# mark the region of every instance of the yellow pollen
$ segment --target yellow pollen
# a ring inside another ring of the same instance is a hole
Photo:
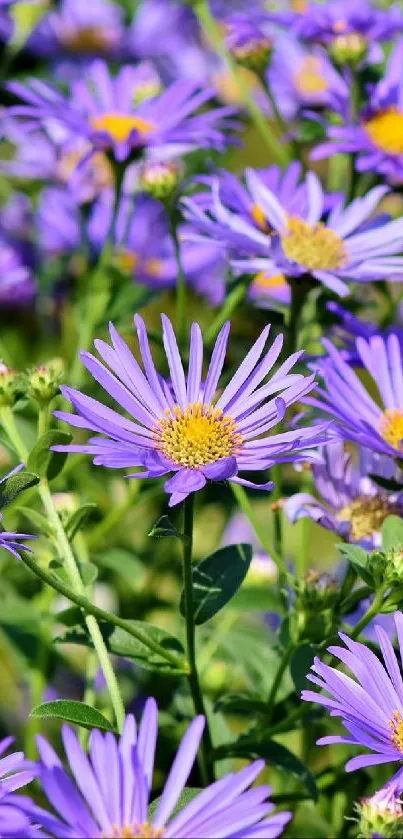
[[[386,497],[378,496],[359,496],[339,511],[336,518],[340,521],[349,521],[351,524],[351,536],[354,540],[358,540],[371,537],[375,533],[380,530],[385,519],[394,512],[398,512],[394,505],[389,503]]]
[[[292,10],[300,14],[305,14],[308,10],[308,4],[309,6],[308,0],[291,0],[291,6]]]
[[[268,292],[283,288],[288,285],[285,277],[281,274],[274,275],[270,276],[263,272],[259,272],[254,279],[252,284],[252,288],[256,290],[268,291]]]
[[[251,210],[252,217],[256,223],[263,231],[268,232],[269,230],[269,226],[267,221],[263,210],[259,204],[254,204]]]
[[[308,95],[325,92],[328,88],[328,84],[321,71],[321,63],[319,58],[315,56],[307,56],[303,61],[302,66],[294,76],[294,81],[297,89],[304,95]]]
[[[105,28],[93,26],[86,26],[78,30],[63,34],[62,39],[64,46],[73,52],[78,54],[97,53],[105,51],[110,46],[110,39]]]
[[[379,431],[384,440],[396,449],[402,450],[403,430],[403,411],[394,409],[387,409],[382,417],[379,428]]]
[[[393,718],[389,721],[389,725],[391,732],[391,736],[392,742],[397,749],[403,753],[403,720],[402,716],[400,712],[396,710],[393,714]]]
[[[170,413],[168,409],[153,430],[154,442],[159,451],[175,463],[181,466],[196,469],[237,453],[242,443],[242,436],[236,430],[236,424],[232,417],[225,415],[222,411],[198,402],[188,405],[184,411],[177,404]]]
[[[101,115],[90,118],[90,123],[95,130],[105,132],[110,135],[113,140],[118,143],[127,141],[132,131],[136,131],[141,135],[145,135],[151,132],[154,128],[154,124],[146,120],[139,116],[138,117],[126,114],[114,113],[106,113]]]
[[[281,237],[281,243],[286,258],[303,266],[308,270],[332,270],[342,268],[348,259],[343,242],[337,234],[320,222],[313,226],[297,217],[290,217],[288,224],[288,232]]]
[[[164,835],[164,828],[156,828],[151,824],[149,822],[141,824],[136,823],[126,824],[122,826],[113,825],[113,826],[110,832],[102,834],[102,839],[161,839]]]
[[[390,154],[398,155],[403,154],[403,112],[393,107],[380,112],[363,124],[364,129],[372,142],[376,147]]]

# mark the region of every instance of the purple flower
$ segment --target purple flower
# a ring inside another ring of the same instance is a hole
[[[403,683],[398,660],[388,636],[380,626],[375,630],[382,655],[383,663],[363,644],[352,640],[341,632],[340,636],[346,647],[334,646],[329,647],[329,652],[340,660],[353,674],[354,678],[330,666],[324,664],[316,657],[308,679],[326,692],[320,693],[308,690],[302,691],[302,699],[315,702],[329,709],[330,715],[341,717],[349,736],[334,735],[323,737],[318,741],[318,745],[330,745],[344,743],[367,748],[371,750],[348,761],[345,770],[350,771],[377,764],[402,761],[403,751]],[[403,646],[403,614],[395,611],[395,623],[400,646]]]
[[[354,464],[351,453],[347,453],[342,442],[335,442],[322,450],[323,462],[312,464],[312,472],[315,488],[319,495],[318,499],[308,493],[298,493],[290,497],[283,508],[293,524],[301,518],[307,517],[317,522],[323,527],[336,533],[343,539],[357,543],[370,550],[381,545],[380,529],[385,518],[393,513],[399,515],[403,515],[403,494],[389,494],[382,490],[369,478],[369,474],[383,472],[385,477],[391,477],[394,472],[394,464],[387,458],[375,458],[374,454],[361,448],[359,465]]]
[[[196,717],[190,725],[181,742],[161,796],[152,816],[148,812],[152,781],[157,735],[157,707],[154,699],[148,698],[138,731],[133,715],[128,715],[119,741],[110,732],[104,735],[98,730],[91,731],[88,756],[84,751],[72,730],[67,725],[62,728],[64,747],[73,779],[66,771],[53,749],[43,737],[37,738],[41,760],[39,766],[42,787],[56,815],[51,814],[34,805],[29,810],[30,814],[49,836],[73,839],[77,836],[93,839],[106,836],[171,837],[238,837],[267,837],[271,839],[279,835],[292,814],[284,812],[269,816],[274,806],[267,800],[272,788],[265,786],[248,789],[264,767],[264,762],[259,760],[239,772],[228,775],[206,788],[176,814],[172,816],[184,789],[196,757],[205,723],[204,717]]]
[[[30,37],[28,47],[31,51],[49,58],[59,58],[64,54],[78,59],[104,55],[113,56],[123,39],[124,34],[123,15],[121,8],[117,5],[106,0],[91,0],[91,3],[84,3],[80,0],[63,0],[57,9],[49,11],[42,19]]]
[[[294,119],[303,109],[324,108],[343,114],[349,110],[349,88],[343,77],[338,73],[324,49],[320,47],[306,47],[290,32],[277,35],[271,61],[266,74],[268,84],[278,105],[281,114],[285,120]]]
[[[384,786],[369,797],[361,799],[357,807],[360,818],[360,835],[369,836],[375,839],[381,839],[385,836],[397,836],[402,832],[403,818],[403,802],[401,796],[403,790],[402,775],[402,770],[399,770],[394,777],[387,782]]]
[[[317,397],[310,397],[305,401],[311,405],[329,413],[338,420],[335,432],[344,439],[353,441],[376,452],[394,457],[401,457],[403,448],[403,375],[402,348],[396,335],[392,334],[386,339],[376,335],[367,340],[358,337],[355,346],[362,365],[378,390],[381,402],[381,406],[375,401],[357,375],[330,341],[323,339],[323,343],[329,354],[326,358],[318,360],[315,364],[317,371],[323,375],[325,387],[316,389]]]
[[[0,837],[6,839],[18,839],[18,837],[30,837],[35,835],[33,829],[31,833],[31,821],[21,808],[21,804],[28,805],[28,799],[12,795],[15,791],[27,785],[36,775],[36,769],[33,764],[26,762],[23,752],[15,752],[5,756],[3,755],[14,741],[14,737],[7,737],[0,741]]]
[[[153,361],[143,320],[136,314],[135,321],[144,373],[114,326],[110,324],[112,347],[103,341],[95,340],[95,346],[106,366],[89,353],[81,353],[82,362],[91,374],[117,403],[132,415],[133,420],[129,420],[97,401],[69,387],[63,387],[62,392],[77,411],[76,415],[57,411],[56,416],[76,427],[89,429],[98,433],[84,445],[72,445],[55,449],[92,454],[96,465],[119,468],[141,465],[145,470],[130,477],[156,478],[174,472],[165,485],[165,491],[171,495],[170,505],[176,505],[191,493],[203,488],[208,480],[221,481],[229,480],[247,486],[256,486],[238,476],[239,471],[261,472],[280,462],[315,458],[317,454],[306,451],[327,439],[325,425],[272,434],[274,427],[283,420],[288,406],[300,399],[314,388],[314,377],[288,373],[302,353],[295,353],[283,362],[269,382],[263,383],[279,356],[284,336],[278,336],[262,358],[271,325],[266,327],[218,398],[215,396],[224,364],[230,326],[228,321],[222,328],[215,344],[207,374],[202,386],[203,346],[201,328],[194,322],[191,332],[188,373],[186,378],[171,321],[162,314],[163,341],[171,379],[171,386],[158,374]],[[257,488],[270,490],[274,485],[269,481]]]
[[[129,65],[121,67],[116,76],[111,77],[107,64],[101,60],[96,60],[89,67],[84,77],[72,82],[69,96],[65,96],[56,89],[38,79],[33,79],[26,85],[14,82],[8,85],[9,89],[28,104],[10,108],[10,115],[26,117],[37,122],[44,128],[49,124],[56,123],[67,129],[71,136],[86,138],[94,151],[112,151],[117,161],[124,161],[132,154],[147,148],[160,155],[173,156],[196,149],[212,147],[220,151],[224,149],[229,141],[224,132],[238,125],[228,118],[234,115],[234,109],[227,107],[216,108],[194,115],[198,110],[214,97],[213,89],[200,89],[192,82],[180,81],[174,83],[159,95],[141,99],[144,82],[144,73],[141,65],[137,68]]]
[[[385,329],[381,329],[376,323],[364,320],[348,310],[344,309],[340,304],[335,301],[328,301],[326,308],[331,312],[338,317],[340,322],[332,327],[332,335],[341,345],[341,351],[345,360],[352,366],[360,366],[362,363],[356,349],[356,338],[361,337],[368,339],[377,334],[385,340],[391,334],[395,334],[403,349],[403,327],[395,324]]]
[[[272,51],[275,34],[271,26],[271,14],[255,8],[245,13],[235,12],[221,22],[225,35],[225,44],[228,51],[235,57],[238,62],[259,73],[263,72],[267,65]]]
[[[342,152],[356,155],[356,167],[359,172],[376,172],[385,177],[391,183],[400,183],[403,177],[403,83],[401,68],[403,57],[403,40],[400,40],[390,56],[384,77],[370,91],[370,105],[360,112],[358,124],[348,121],[342,126],[329,126],[327,130],[328,141],[316,147],[311,157],[316,160]]]
[[[21,248],[16,243],[12,244],[0,237],[0,308],[17,308],[24,307],[33,302],[36,291],[36,284],[30,267],[24,263],[24,256]]]
[[[0,547],[6,550],[12,554],[18,559],[20,559],[19,552],[22,550],[32,553],[32,549],[25,545],[21,540],[38,538],[30,534],[11,532],[4,530],[2,524],[3,515],[0,512]],[[23,465],[19,465],[1,479],[0,480],[0,491],[1,489],[1,484],[18,472],[23,468]],[[0,362],[0,368],[2,366]]]
[[[236,272],[249,274],[263,272],[270,277],[279,274],[295,280],[309,275],[337,294],[344,296],[350,292],[347,282],[368,282],[380,280],[403,270],[403,257],[397,256],[403,249],[403,219],[380,224],[375,221],[368,225],[368,220],[387,191],[387,187],[381,186],[371,189],[364,198],[357,198],[349,206],[344,206],[344,198],[340,196],[323,222],[328,203],[319,179],[313,172],[308,172],[303,186],[295,181],[296,168],[291,166],[276,185],[268,186],[263,175],[252,169],[246,169],[245,178],[249,196],[249,211],[254,219],[246,217],[245,208],[234,207],[233,197],[229,202],[227,188],[222,189],[220,179],[213,180],[209,202],[199,198],[184,200],[187,217],[199,234],[193,239],[214,238],[231,252],[231,263]],[[244,191],[238,183],[238,193],[243,195]]]

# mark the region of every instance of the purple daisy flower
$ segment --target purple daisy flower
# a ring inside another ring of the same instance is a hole
[[[305,14],[296,16],[295,23],[295,31],[297,35],[307,41],[319,43],[332,47],[352,45],[351,47],[366,53],[366,62],[371,63],[376,63],[383,60],[383,53],[378,43],[390,40],[403,29],[403,14],[397,4],[387,9],[379,9],[367,0],[329,0],[326,4],[315,2],[309,4]]]
[[[403,179],[403,83],[401,71],[403,56],[403,40],[400,40],[390,56],[384,77],[370,91],[370,105],[360,113],[358,124],[346,121],[345,125],[328,127],[327,132],[328,142],[318,145],[312,153],[312,159],[318,160],[341,152],[356,155],[356,167],[359,172],[376,172],[385,177],[392,183],[400,183]]]
[[[249,788],[264,767],[264,761],[259,760],[239,772],[227,775],[201,792],[176,815],[172,815],[186,784],[197,754],[205,722],[204,717],[196,717],[189,726],[181,742],[156,809],[152,816],[148,814],[157,736],[157,707],[154,699],[147,699],[138,731],[133,715],[127,716],[122,735],[118,741],[111,733],[91,732],[87,756],[73,731],[66,725],[62,729],[64,747],[73,779],[66,771],[53,749],[44,738],[38,737],[40,779],[45,793],[54,810],[55,816],[34,805],[26,809],[49,836],[66,839],[128,836],[139,837],[188,837],[194,839],[201,836],[210,837],[267,837],[271,839],[278,836],[292,815],[286,812],[270,815],[273,805],[267,800],[272,788],[265,786]]]
[[[84,3],[80,0],[63,0],[57,9],[49,11],[42,19],[30,37],[27,47],[32,51],[43,56],[60,59],[61,54],[68,55],[76,59],[107,55],[111,56],[115,55],[124,35],[123,11],[119,6],[106,0],[91,0],[90,4]]]
[[[304,186],[295,188],[295,169],[289,168],[277,188],[267,186],[263,177],[256,170],[246,169],[245,178],[250,198],[250,212],[258,208],[260,224],[254,223],[227,200],[227,190],[222,191],[220,181],[213,181],[210,201],[207,206],[199,199],[183,199],[187,217],[202,237],[221,241],[222,246],[230,249],[232,266],[237,272],[249,274],[263,272],[269,276],[279,275],[295,279],[309,275],[337,294],[344,296],[350,292],[347,282],[369,282],[382,279],[403,271],[403,257],[397,255],[403,250],[403,219],[380,224],[375,221],[368,225],[368,220],[387,191],[387,187],[380,186],[370,190],[364,198],[356,198],[350,205],[344,206],[344,197],[339,197],[326,217],[327,200],[318,177],[312,172],[308,172]],[[290,194],[284,199],[285,184],[290,184]],[[298,193],[302,198],[300,206],[296,201]],[[292,195],[292,183],[295,191]]]
[[[12,794],[26,785],[37,775],[36,766],[26,761],[23,752],[15,752],[5,756],[6,752],[14,741],[14,737],[7,737],[0,741],[0,837],[6,839],[12,839],[20,837],[30,837],[35,835],[33,829],[31,833],[31,822],[19,804],[28,806],[29,800]]]
[[[84,77],[72,82],[69,97],[62,95],[58,90],[34,78],[26,85],[15,82],[8,85],[9,89],[28,104],[10,108],[10,115],[25,117],[36,121],[44,127],[53,122],[65,127],[72,135],[87,138],[94,150],[112,151],[117,161],[125,161],[132,153],[147,149],[169,157],[201,148],[213,147],[221,152],[231,140],[224,132],[239,125],[229,118],[235,114],[234,109],[229,107],[214,108],[195,115],[196,111],[211,100],[215,94],[212,89],[201,90],[194,83],[183,81],[175,82],[159,95],[146,98],[136,103],[137,94],[144,84],[143,70],[129,65],[121,67],[116,76],[111,77],[107,64],[100,59],[90,65]]]
[[[85,444],[56,447],[56,450],[86,453],[93,456],[95,464],[118,469],[140,464],[145,470],[129,477],[155,478],[174,472],[164,485],[172,507],[192,493],[203,488],[208,480],[219,481],[230,480],[248,487],[256,485],[238,476],[239,471],[261,472],[279,462],[315,459],[317,453],[306,451],[327,440],[327,426],[322,425],[274,434],[269,433],[283,420],[288,406],[299,400],[314,388],[314,377],[289,372],[302,354],[295,353],[283,362],[269,381],[262,384],[281,353],[283,336],[279,335],[267,352],[263,355],[270,328],[266,327],[217,399],[216,393],[224,363],[230,328],[229,321],[223,326],[216,341],[206,377],[202,386],[203,345],[201,329],[195,322],[191,330],[188,373],[186,378],[171,321],[162,314],[163,341],[171,379],[171,387],[161,378],[154,365],[143,320],[136,314],[135,321],[144,373],[115,327],[110,325],[111,346],[97,339],[94,344],[106,366],[89,353],[80,353],[83,364],[109,395],[135,419],[128,419],[93,399],[69,387],[63,387],[62,392],[77,411],[77,415],[56,411],[57,417],[79,428],[86,428],[98,433]],[[256,488],[272,490],[272,481]]]
[[[323,527],[336,533],[343,539],[357,543],[370,550],[381,545],[380,529],[385,518],[393,513],[399,515],[403,515],[403,492],[398,494],[389,494],[381,489],[367,476],[371,473],[383,473],[385,477],[391,477],[395,470],[394,465],[388,458],[375,458],[373,454],[364,449],[360,449],[360,459],[357,465],[353,462],[351,453],[346,452],[341,441],[324,448],[322,453],[323,461],[312,465],[313,480],[319,499],[308,493],[298,493],[288,498],[283,508],[293,524],[301,518],[307,517],[317,522]]]
[[[361,366],[362,363],[356,349],[356,339],[360,337],[368,339],[375,335],[378,335],[385,340],[391,333],[396,335],[403,350],[403,327],[395,324],[392,325],[386,329],[381,329],[375,322],[364,320],[353,313],[343,308],[340,304],[335,301],[328,301],[326,308],[339,318],[339,323],[333,326],[331,331],[333,336],[341,345],[341,351],[345,360],[352,366]]]
[[[403,682],[398,660],[390,640],[384,630],[378,626],[376,632],[384,663],[363,644],[352,640],[342,632],[340,636],[346,647],[334,646],[329,647],[329,652],[340,660],[353,674],[354,678],[322,662],[317,657],[307,678],[326,693],[304,690],[301,695],[303,700],[315,702],[329,709],[331,716],[340,716],[349,736],[332,735],[324,737],[317,741],[319,745],[349,744],[364,747],[371,750],[348,761],[345,770],[351,771],[368,766],[402,760],[403,750]],[[394,616],[399,645],[403,649],[403,613],[395,612]]]
[[[306,399],[307,403],[328,413],[337,419],[336,433],[344,439],[350,440],[375,452],[393,457],[401,458],[403,449],[403,370],[402,347],[396,334],[392,334],[386,339],[376,335],[367,340],[360,338],[356,339],[355,347],[361,363],[371,378],[379,393],[381,405],[377,404],[357,375],[330,341],[323,339],[323,343],[328,352],[328,356],[315,362],[315,368],[323,375],[325,388],[317,388],[316,392],[317,396]]]
[[[326,108],[344,115],[348,112],[350,97],[348,84],[335,68],[324,49],[320,47],[306,47],[289,32],[276,36],[273,54],[267,72],[267,81],[284,120],[294,119],[303,109]]]
[[[36,293],[36,284],[32,272],[31,267],[24,263],[24,258],[23,249],[16,243],[10,243],[1,237],[0,240],[0,308],[23,308],[32,303]]]
[[[12,554],[18,559],[20,559],[19,552],[22,550],[29,552],[33,552],[31,548],[24,544],[21,540],[32,539],[36,539],[37,537],[31,534],[11,532],[4,530],[2,524],[3,515],[0,512],[0,547],[6,550]],[[12,470],[0,480],[0,485],[23,468],[23,465],[19,465]],[[2,366],[0,362],[0,368]]]
[[[272,16],[268,13],[257,8],[244,13],[240,12],[234,13],[221,22],[225,35],[225,44],[228,51],[235,57],[238,62],[259,73],[263,72],[267,65],[271,54],[275,37],[275,33],[271,25]]]

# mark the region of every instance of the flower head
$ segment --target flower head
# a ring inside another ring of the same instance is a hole
[[[29,40],[29,49],[44,56],[60,58],[63,53],[76,59],[107,55],[113,56],[124,37],[123,14],[119,6],[106,0],[92,0],[89,4],[83,3],[79,0],[63,0],[57,10],[53,9],[44,16],[32,34]]]
[[[355,341],[356,350],[362,365],[371,378],[379,393],[380,405],[375,401],[357,375],[343,357],[342,353],[338,350],[325,338],[323,342],[329,354],[326,358],[318,360],[315,364],[324,377],[324,388],[317,388],[317,397],[306,400],[311,405],[327,412],[337,419],[336,433],[342,438],[353,441],[374,451],[394,457],[402,457],[403,447],[403,370],[402,347],[396,334],[391,334],[385,340],[378,334],[366,340],[360,337]]]
[[[350,771],[367,766],[403,760],[403,682],[398,660],[390,640],[382,628],[378,626],[376,630],[377,639],[381,649],[383,663],[363,644],[352,640],[344,634],[339,634],[346,647],[331,646],[328,651],[343,663],[353,674],[354,678],[322,662],[317,657],[307,678],[326,692],[320,693],[308,690],[302,691],[302,699],[315,702],[329,709],[331,716],[340,716],[349,736],[332,735],[321,738],[317,744],[328,745],[344,743],[367,748],[371,752],[362,754],[348,761],[345,770]],[[403,646],[403,613],[395,612],[395,621],[399,644]]]
[[[340,152],[356,155],[356,169],[361,172],[376,172],[385,177],[391,183],[400,183],[403,179],[403,109],[401,104],[403,100],[403,81],[401,75],[401,67],[403,56],[403,40],[400,40],[391,54],[384,77],[370,91],[370,106],[363,109],[359,116],[358,125],[348,120],[342,125],[328,127],[327,132],[328,142],[318,145],[312,153],[312,159],[320,159]]]
[[[248,10],[248,13],[237,12],[225,19],[222,24],[225,35],[225,43],[228,50],[236,59],[239,63],[256,72],[261,73],[266,67],[269,61],[273,46],[273,34],[270,30],[270,15],[264,12]]]
[[[77,415],[60,412],[54,414],[74,426],[90,429],[98,434],[85,445],[74,445],[55,449],[92,454],[96,465],[119,468],[141,465],[145,470],[131,476],[156,478],[173,472],[174,476],[165,482],[165,490],[171,495],[170,504],[177,504],[189,494],[203,488],[208,480],[219,481],[229,480],[249,486],[255,486],[239,476],[239,471],[262,472],[278,462],[299,460],[317,456],[306,451],[326,440],[326,429],[323,425],[275,434],[269,434],[284,417],[288,407],[313,389],[314,377],[289,372],[302,353],[295,353],[283,362],[269,381],[263,384],[280,354],[284,337],[278,336],[268,351],[263,355],[270,327],[266,327],[217,399],[216,393],[224,364],[230,324],[226,322],[217,338],[205,379],[202,384],[203,344],[200,327],[194,322],[191,332],[188,373],[186,378],[171,321],[162,314],[163,340],[170,376],[170,384],[158,374],[153,361],[143,320],[136,314],[135,321],[144,373],[115,327],[110,325],[111,346],[97,339],[95,345],[104,363],[88,352],[81,353],[82,362],[97,381],[133,418],[129,420],[97,401],[69,387],[63,387],[62,392],[75,408]],[[273,485],[270,481],[259,488],[271,489]]]
[[[340,537],[351,542],[357,542],[369,550],[381,544],[380,529],[386,517],[394,513],[399,515],[403,514],[403,494],[389,494],[378,487],[369,477],[370,472],[379,473],[383,464],[365,449],[360,449],[360,464],[354,465],[351,453],[346,452],[342,442],[336,442],[323,449],[323,462],[312,464],[312,475],[319,499],[307,493],[298,493],[288,498],[283,509],[293,523],[304,517],[308,517],[322,526],[337,533]],[[390,460],[384,457],[386,471],[389,477]]]
[[[213,147],[222,151],[227,143],[224,131],[236,125],[229,119],[235,111],[229,107],[216,108],[195,115],[196,111],[212,99],[214,91],[210,89],[200,90],[196,84],[184,81],[175,82],[159,95],[152,94],[146,98],[138,97],[138,93],[144,83],[143,67],[123,66],[115,77],[111,76],[106,63],[97,59],[89,67],[83,77],[72,83],[69,96],[65,97],[57,90],[44,82],[32,79],[28,85],[10,83],[9,88],[27,104],[11,108],[10,113],[37,121],[43,128],[48,123],[57,123],[66,128],[71,136],[86,138],[94,151],[110,151],[118,161],[124,161],[132,154],[147,149],[164,156],[173,156],[199,148]]]
[[[144,837],[148,839],[167,837],[240,837],[262,836],[271,839],[279,835],[290,818],[290,813],[270,814],[274,806],[266,799],[272,790],[266,786],[249,788],[263,768],[264,762],[258,760],[245,769],[222,778],[205,789],[174,816],[174,811],[194,763],[204,727],[204,717],[195,717],[183,737],[158,804],[151,819],[148,814],[157,736],[157,706],[153,699],[148,698],[138,730],[133,716],[127,716],[119,741],[110,733],[104,735],[98,730],[91,731],[88,756],[68,725],[62,728],[64,747],[73,779],[66,771],[50,745],[42,737],[38,738],[40,757],[39,772],[43,789],[54,810],[55,816],[33,805],[30,813],[49,836],[72,839],[78,835],[90,839],[106,837]]]
[[[221,242],[230,252],[232,265],[236,271],[249,274],[263,272],[269,277],[280,275],[291,279],[313,278],[341,296],[349,294],[348,282],[370,282],[403,270],[403,257],[394,255],[400,253],[403,247],[403,221],[368,220],[387,191],[387,187],[375,187],[363,198],[357,198],[349,206],[344,206],[344,199],[340,196],[328,213],[329,205],[318,177],[312,172],[308,172],[304,185],[295,183],[295,168],[290,168],[276,184],[267,187],[264,176],[252,169],[245,170],[245,178],[249,196],[249,210],[254,219],[246,218],[245,208],[228,201],[228,189],[222,189],[219,178],[212,182],[210,202],[188,199],[184,201],[188,219],[200,234]],[[245,205],[244,191],[239,187],[238,191]],[[288,196],[283,197],[288,185]]]
[[[401,769],[399,772],[379,790],[369,797],[362,799],[357,806],[359,817],[359,830],[360,836],[373,838],[379,836],[385,839],[392,839],[401,835],[403,826],[403,802],[401,797],[402,789]]]
[[[0,741],[0,837],[6,839],[17,839],[22,836],[30,837],[35,835],[33,829],[31,833],[31,821],[20,806],[29,803],[27,799],[12,795],[16,791],[27,785],[37,774],[34,765],[26,761],[23,752],[15,752],[5,756],[6,752],[14,741],[14,737],[7,737]]]
[[[10,242],[6,239],[0,237],[0,309],[11,308],[22,308],[33,302],[36,292],[36,285],[31,268],[25,261],[26,256],[22,246],[15,242]]]

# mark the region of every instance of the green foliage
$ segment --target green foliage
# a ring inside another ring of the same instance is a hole
[[[62,699],[42,703],[31,711],[30,716],[43,719],[56,718],[67,722],[76,724],[84,728],[89,729],[96,728],[105,731],[114,731],[114,727],[104,715],[94,708],[82,702],[71,700]]]
[[[7,478],[0,483],[0,510],[15,500],[22,492],[35,486],[39,483],[39,479],[37,475],[26,471],[21,471]]]
[[[202,624],[209,620],[231,600],[241,585],[247,573],[252,557],[252,547],[246,544],[228,546],[217,551],[194,566],[192,570],[193,578],[194,602],[194,618],[196,625]],[[184,598],[182,593],[180,607],[181,613],[184,614]]]
[[[42,478],[46,478],[49,480],[56,478],[63,468],[67,457],[67,453],[55,452],[51,451],[51,447],[57,445],[68,445],[72,439],[72,435],[68,432],[56,430],[52,430],[44,433],[37,441],[29,455],[27,465],[29,469],[36,473]]]

